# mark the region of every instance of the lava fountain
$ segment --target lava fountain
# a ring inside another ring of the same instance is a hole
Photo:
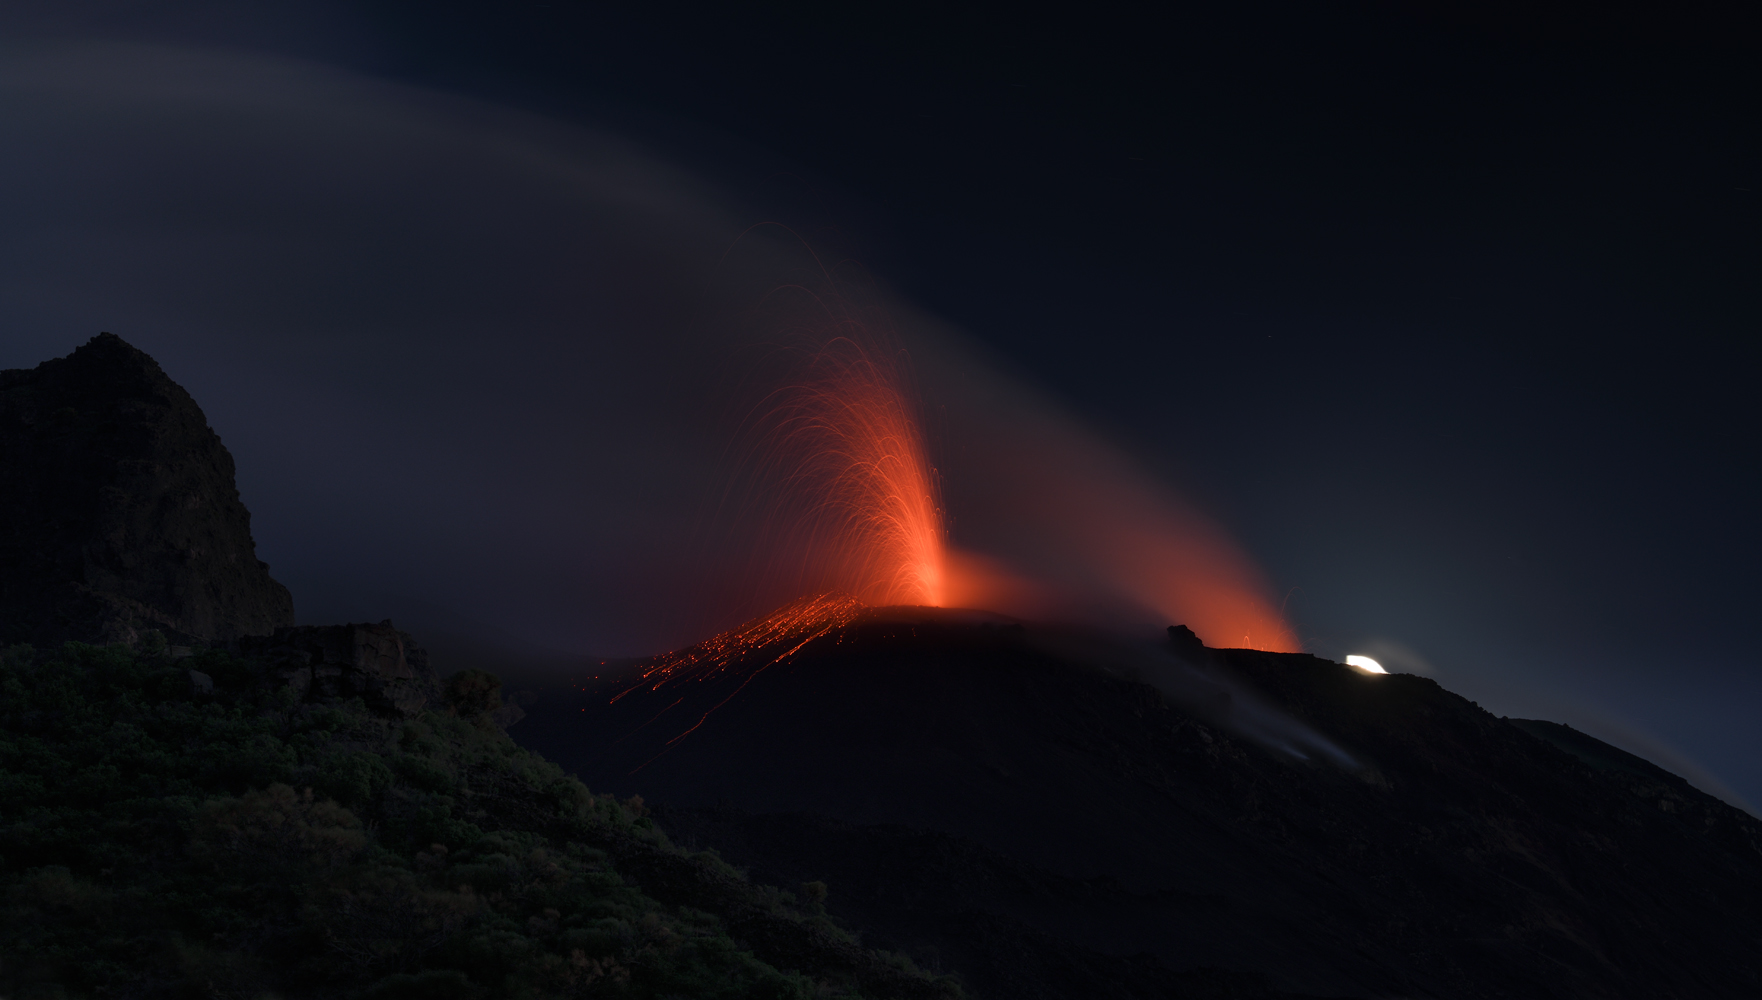
[[[945,597],[945,531],[937,479],[909,387],[904,352],[873,348],[853,333],[832,337],[811,351],[786,351],[794,360],[788,379],[761,400],[741,427],[744,507],[758,510],[760,552],[778,585],[798,593],[832,592],[850,595],[870,605],[943,605]]]
[[[735,429],[724,457],[724,488],[708,520],[704,551],[726,569],[704,575],[718,583],[719,620],[732,625],[807,595],[840,594],[874,607],[902,605],[985,608],[1032,620],[1101,622],[1132,627],[1156,620],[1191,625],[1213,644],[1291,651],[1301,648],[1261,573],[1222,528],[1141,471],[1134,461],[1028,390],[993,372],[985,358],[959,346],[957,336],[924,335],[924,323],[911,324],[915,359],[893,337],[886,297],[846,266],[829,267],[805,242],[797,281],[777,283],[769,265],[751,269],[753,304],[740,310],[746,349],[733,357],[736,408],[723,414]],[[937,405],[936,439],[958,458],[946,481],[931,459],[918,386],[918,375]],[[958,549],[951,545],[943,499],[945,488],[963,517]]]
[[[685,727],[665,743],[664,751],[703,725],[705,721],[768,668],[793,658],[817,639],[838,639],[849,625],[876,606],[942,606],[945,600],[945,527],[936,472],[910,390],[906,356],[847,313],[830,313],[836,333],[817,341],[810,338],[816,326],[784,330],[795,334],[793,346],[776,347],[765,358],[776,387],[763,395],[740,424],[726,506],[736,519],[756,526],[755,564],[770,579],[755,582],[754,592],[776,591],[810,595],[696,645],[651,658],[635,681],[611,699],[616,703],[640,692],[679,692],[640,728],[663,719],[662,724]],[[840,309],[843,300],[809,295],[811,324],[825,323],[828,309]],[[693,718],[666,721],[695,692]]]

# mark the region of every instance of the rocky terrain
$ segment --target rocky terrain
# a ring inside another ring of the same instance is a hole
[[[297,702],[330,703],[358,698],[375,712],[413,718],[434,702],[439,690],[426,653],[409,634],[396,629],[388,619],[380,623],[278,628],[271,636],[243,636],[234,644],[241,654],[264,664],[277,685],[285,688]],[[503,728],[515,717],[505,712],[499,720]]]
[[[66,357],[47,361],[33,369],[0,371],[0,547],[0,642],[51,645],[65,640],[133,642],[154,629],[176,645],[228,640],[293,625],[293,598],[256,556],[249,513],[239,499],[232,458],[194,400],[146,354],[105,332]]]

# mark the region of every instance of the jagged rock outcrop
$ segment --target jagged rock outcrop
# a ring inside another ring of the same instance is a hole
[[[237,495],[234,461],[191,396],[165,374],[152,358],[112,334],[102,333],[66,357],[47,361],[33,369],[0,371],[0,643],[136,642],[146,630],[160,630],[174,644],[202,644],[269,632],[293,623],[293,598],[256,556],[248,512]]]
[[[239,654],[265,663],[274,682],[292,688],[300,701],[338,701],[359,697],[378,714],[413,718],[436,701],[440,690],[426,653],[408,633],[397,630],[389,620],[376,624],[280,627],[272,635],[245,637],[237,642]]]
[[[1206,659],[1206,648],[1203,642],[1190,627],[1183,625],[1170,625],[1167,630],[1171,650],[1183,659],[1192,662]]]

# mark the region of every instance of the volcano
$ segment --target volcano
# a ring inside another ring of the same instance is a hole
[[[1417,675],[1371,675],[1312,655],[1206,648],[1182,628],[1157,643],[967,610],[867,606],[831,595],[806,599],[700,645],[613,669],[542,699],[515,735],[597,788],[645,797],[676,841],[713,848],[768,883],[827,882],[830,910],[863,932],[866,941],[960,973],[979,997],[1351,996],[1356,997],[1740,997],[1762,993],[1762,823],[1663,770],[1561,725],[1501,718]]]

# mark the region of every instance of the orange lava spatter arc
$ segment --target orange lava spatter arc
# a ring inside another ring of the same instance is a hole
[[[945,533],[939,486],[911,394],[904,354],[871,347],[856,335],[839,335],[800,356],[786,383],[771,392],[754,408],[744,428],[749,483],[762,484],[762,540],[774,569],[795,592],[838,591],[874,605],[910,604],[940,606],[945,602]]]

